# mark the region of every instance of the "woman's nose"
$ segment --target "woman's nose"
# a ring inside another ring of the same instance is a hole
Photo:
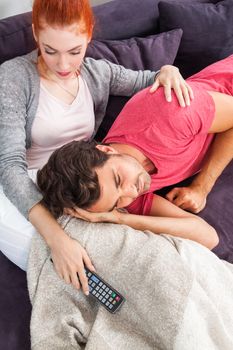
[[[61,71],[65,71],[69,68],[69,64],[67,58],[63,56],[61,56],[59,57],[58,66]]]

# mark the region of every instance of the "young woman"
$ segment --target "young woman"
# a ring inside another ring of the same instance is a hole
[[[2,186],[0,196],[0,249],[8,258],[25,270],[31,237],[37,229],[49,246],[57,273],[68,283],[80,288],[80,280],[84,291],[88,293],[87,281],[83,267],[85,263],[90,269],[94,269],[87,254],[78,242],[71,239],[61,228],[49,211],[39,203],[42,197],[31,178],[34,170],[43,166],[52,152],[59,147],[72,140],[88,139],[94,136],[103,118],[109,95],[132,95],[139,90],[152,84],[151,92],[155,91],[160,84],[166,86],[165,93],[167,101],[171,98],[171,87],[175,91],[181,105],[189,104],[192,92],[175,67],[163,66],[157,76],[155,72],[135,72],[113,64],[104,60],[84,59],[87,46],[91,39],[93,27],[93,16],[88,0],[35,0],[33,6],[33,32],[39,50],[6,62],[0,68],[0,182]]]

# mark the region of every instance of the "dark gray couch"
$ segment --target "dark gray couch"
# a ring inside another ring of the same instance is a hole
[[[175,63],[184,75],[188,76],[211,63],[233,53],[233,0],[218,1],[198,0],[162,1],[158,6],[159,0],[117,0],[112,2],[97,6],[94,10],[96,17],[96,28],[93,41],[88,50],[88,54],[96,58],[105,57],[115,62],[121,63],[130,68],[140,69],[155,69],[160,67],[161,63]],[[29,324],[31,309],[27,291],[25,273],[15,266],[0,253],[0,350],[30,350]],[[207,206],[200,215],[216,228],[220,237],[220,242],[214,253],[221,257],[233,263],[233,162],[231,162],[218,181],[214,189],[208,198]],[[0,63],[15,56],[24,54],[35,48],[31,30],[31,13],[20,14],[0,21]],[[127,99],[119,97],[115,98],[111,97],[105,118],[96,137],[100,140],[105,134]],[[163,189],[160,193],[165,193],[168,189]],[[141,37],[137,39],[129,39],[134,37]],[[165,31],[170,33],[158,34]]]

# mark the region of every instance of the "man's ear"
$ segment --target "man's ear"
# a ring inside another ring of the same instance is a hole
[[[117,151],[112,147],[111,146],[98,144],[97,146],[96,144],[96,148],[103,152],[110,154],[118,154],[118,151]]]

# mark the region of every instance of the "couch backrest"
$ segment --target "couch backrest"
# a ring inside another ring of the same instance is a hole
[[[94,36],[95,39],[104,39],[111,40],[124,39],[136,36],[142,37],[148,35],[157,33],[159,28],[159,15],[158,4],[161,0],[117,0],[93,7],[96,21]],[[36,47],[32,34],[31,25],[31,12],[28,12],[0,20],[0,64],[5,61],[14,57],[28,53]],[[219,0],[195,0],[197,2],[210,2],[214,3]],[[182,2],[189,2],[193,4],[194,0],[177,0]],[[176,0],[169,0],[172,1],[178,1]]]

